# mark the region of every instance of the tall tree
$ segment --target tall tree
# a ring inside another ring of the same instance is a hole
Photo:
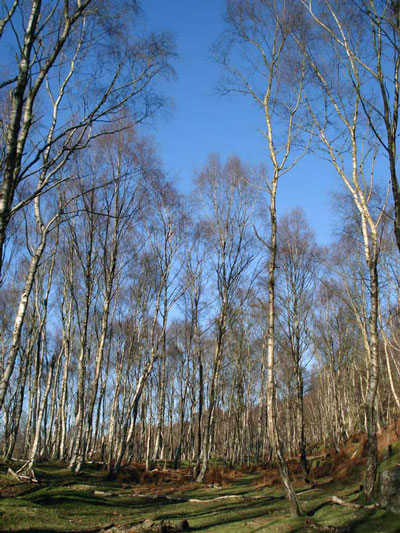
[[[379,154],[378,147],[373,144],[371,129],[364,126],[362,103],[359,90],[353,90],[354,85],[363,86],[365,75],[357,62],[351,62],[351,69],[336,44],[329,53],[326,49],[321,51],[320,44],[329,28],[336,28],[337,18],[330,9],[321,13],[319,36],[311,39],[306,36],[297,37],[298,42],[308,61],[311,76],[314,76],[315,83],[310,85],[305,101],[318,132],[321,145],[349,193],[359,216],[359,230],[362,238],[365,263],[368,269],[369,282],[369,318],[368,339],[365,344],[365,353],[368,363],[368,379],[365,406],[367,425],[368,449],[368,458],[364,488],[366,499],[371,500],[376,478],[377,465],[376,409],[375,403],[379,377],[379,330],[378,326],[379,294],[378,266],[379,256],[380,227],[386,204],[374,205],[374,195],[376,187],[374,174],[376,159]],[[356,26],[353,30],[353,40],[360,48],[363,42],[362,26]],[[353,12],[346,18],[346,27],[350,26],[355,17]],[[327,62],[331,64],[327,70]]]
[[[279,309],[278,320],[280,325],[282,349],[289,352],[292,362],[296,385],[296,425],[297,449],[300,454],[300,461],[304,476],[308,476],[308,467],[306,457],[306,447],[304,427],[304,409],[303,405],[304,387],[304,357],[311,345],[311,314],[315,284],[315,277],[318,255],[315,239],[302,210],[298,208],[281,218],[278,225],[278,256],[277,260],[279,271],[277,280]]]
[[[135,121],[139,122],[159,109],[163,100],[151,90],[153,78],[171,71],[168,62],[172,54],[170,37],[164,33],[143,38],[136,37],[139,8],[135,0],[127,2],[103,2],[98,0],[68,1],[57,2],[34,0],[30,4],[17,0],[2,3],[2,17],[0,21],[0,40],[13,48],[12,64],[5,58],[4,70],[9,74],[0,87],[5,104],[2,110],[2,147],[0,199],[0,276],[2,272],[8,226],[12,217],[34,198],[45,193],[69,177],[59,173],[72,153],[87,146],[91,139],[100,133],[95,124],[109,122],[108,132],[115,131],[113,120],[117,110],[134,104]],[[42,117],[43,106],[50,111]],[[104,49],[109,60],[104,61]]]
[[[247,172],[242,163],[236,158],[231,158],[224,166],[216,156],[211,156],[206,166],[198,177],[198,186],[202,201],[202,205],[206,217],[204,223],[207,228],[208,240],[213,251],[213,259],[218,302],[215,321],[216,335],[208,392],[208,404],[203,437],[202,462],[200,471],[196,481],[203,482],[209,462],[212,423],[215,412],[218,385],[228,324],[228,317],[230,310],[233,306],[237,291],[253,259],[253,252],[251,248],[252,238],[249,232],[251,217],[254,205],[254,194],[250,187],[242,178]]]
[[[262,239],[269,253],[268,266],[268,306],[267,317],[268,327],[267,340],[268,398],[267,402],[269,435],[278,459],[281,475],[294,516],[302,513],[291,484],[282,442],[279,436],[276,420],[276,397],[274,368],[275,360],[275,279],[277,244],[277,218],[276,201],[279,179],[293,167],[296,161],[293,157],[292,146],[298,130],[295,119],[300,109],[304,69],[301,57],[295,52],[291,38],[291,32],[294,24],[298,24],[300,14],[291,1],[248,1],[228,0],[227,5],[227,30],[218,46],[215,53],[217,61],[222,65],[226,77],[222,89],[228,92],[234,91],[250,96],[260,108],[265,121],[265,128],[262,132],[267,142],[269,163],[271,168],[270,174],[266,179],[265,187],[269,201],[269,218],[268,222],[270,234],[268,241]],[[289,66],[293,67],[295,75],[288,76]],[[242,59],[234,61],[236,50]]]

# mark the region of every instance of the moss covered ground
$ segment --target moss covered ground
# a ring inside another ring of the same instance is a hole
[[[313,487],[302,481],[296,481],[295,485],[305,516],[296,518],[290,516],[289,508],[282,489],[276,478],[276,470],[254,469],[250,472],[236,470],[231,474],[217,465],[213,466],[213,473],[222,483],[215,484],[197,485],[190,481],[187,470],[180,473],[157,472],[151,477],[143,478],[123,472],[117,481],[111,482],[106,480],[106,474],[99,465],[88,465],[79,476],[70,473],[62,464],[40,464],[35,467],[35,472],[40,480],[40,485],[20,484],[7,474],[8,464],[1,464],[0,469],[0,531],[58,532],[65,531],[94,532],[113,525],[133,531],[138,524],[147,518],[156,521],[167,519],[173,524],[183,519],[187,519],[193,531],[228,532],[236,533],[256,532],[297,533],[318,531],[310,526],[310,521],[323,526],[349,527],[348,531],[371,533],[376,532],[393,533],[400,532],[400,516],[381,510],[370,511],[349,509],[331,503],[328,497],[335,495],[350,501],[358,499],[362,468],[353,469],[344,480],[329,476],[315,478]],[[392,464],[400,463],[400,444],[393,447],[394,453],[388,460]],[[214,501],[190,502],[189,499]],[[235,495],[239,498],[220,498]],[[131,467],[131,474],[138,470]]]

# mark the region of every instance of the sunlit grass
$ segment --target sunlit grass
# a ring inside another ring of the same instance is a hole
[[[289,507],[281,487],[276,485],[270,487],[260,484],[261,472],[239,474],[231,484],[218,487],[203,485],[186,490],[178,485],[169,488],[176,498],[207,500],[229,495],[236,495],[241,497],[221,499],[210,502],[195,503],[187,501],[181,502],[163,497],[157,498],[157,487],[153,487],[150,494],[147,487],[106,481],[106,471],[94,465],[87,466],[79,476],[70,473],[64,464],[40,464],[34,469],[41,482],[39,486],[24,486],[25,494],[0,499],[0,531],[94,531],[113,524],[123,527],[130,528],[148,518],[156,521],[167,519],[174,523],[186,518],[194,531],[246,533],[251,532],[294,532],[299,533],[312,531],[306,524],[306,518],[321,525],[340,526],[350,526],[353,532],[378,532],[393,533],[400,532],[400,516],[380,510],[370,511],[348,509],[329,503],[329,497],[334,494],[344,498],[356,498],[361,479],[360,471],[347,480],[335,483],[320,479],[316,488],[311,491],[309,485],[298,485],[297,490],[302,507],[308,517],[294,518],[290,516]],[[14,490],[18,483],[6,475],[7,465],[0,465],[0,487],[8,486]],[[399,462],[400,446],[395,446],[388,464]],[[96,495],[94,491],[103,491],[112,495]],[[150,497],[141,497],[134,493],[140,493]]]

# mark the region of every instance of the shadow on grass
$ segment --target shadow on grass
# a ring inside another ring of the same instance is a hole
[[[224,526],[226,531],[229,531],[232,526],[236,524],[259,518],[263,518],[267,517],[270,513],[264,508],[258,510],[254,509],[250,512],[246,512],[244,516],[241,516],[234,518],[221,519],[221,517],[215,517],[216,519],[212,520],[205,525],[193,528],[194,531],[204,531],[208,530],[212,531],[212,527],[213,528],[220,526]],[[266,527],[270,527],[272,524],[268,522],[268,525],[264,525],[261,529],[265,529]],[[281,519],[273,522],[273,524],[281,524]]]
[[[186,519],[191,523],[195,520],[204,519],[208,518],[207,523],[197,526],[192,526],[193,531],[211,530],[216,527],[221,526],[225,526],[227,532],[234,524],[253,519],[265,517],[282,509],[273,504],[274,502],[267,498],[264,500],[259,500],[253,503],[249,503],[249,501],[240,502],[236,504],[226,505],[226,503],[217,507],[207,504],[207,509],[197,510],[192,508],[191,510],[183,509],[167,515],[163,512],[157,515],[155,519],[160,520],[166,518],[172,520]],[[223,519],[220,515],[223,514]]]
[[[19,529],[14,529],[11,531],[8,529],[0,529],[0,533],[99,533],[101,530],[101,528],[91,529],[77,529],[73,530],[69,529],[62,529],[46,528],[40,527],[42,528]]]
[[[274,526],[278,526],[282,529],[282,524],[280,520],[276,520],[268,523],[268,526],[263,525],[258,528],[253,530],[252,533],[265,532],[267,532],[266,527],[270,528]],[[310,529],[306,528],[304,524],[303,524],[298,527],[290,526],[289,533],[303,533],[306,531],[310,531]],[[285,531],[281,529],[282,533]]]
[[[355,533],[358,532],[381,532],[400,533],[400,516],[387,511],[367,511],[362,517],[349,521],[347,525],[350,531]]]
[[[35,473],[40,482],[39,487],[46,486],[53,487],[61,485],[64,486],[70,486],[76,484],[82,484],[87,483],[94,486],[105,484],[110,487],[116,485],[107,481],[107,474],[102,465],[92,464],[85,465],[79,475],[68,470],[67,466],[63,463],[36,463],[34,466]],[[12,462],[0,463],[0,474],[8,477],[7,472],[9,467],[16,471],[23,465],[23,461],[17,464],[13,460]]]
[[[85,508],[88,506],[92,506],[104,508],[126,508],[134,510],[137,509],[144,509],[176,504],[178,502],[165,498],[161,498],[156,501],[153,499],[141,498],[139,502],[136,498],[128,502],[123,500],[116,496],[114,502],[85,492],[80,493],[75,491],[64,491],[58,494],[48,493],[34,494],[30,497],[23,499],[27,502],[37,505],[44,506],[61,506],[72,507],[78,510],[78,508]]]
[[[248,487],[249,483],[253,483],[258,480],[261,476],[259,475],[253,475],[251,476],[245,476],[235,479],[233,483],[232,482],[232,487],[244,485]]]
[[[332,502],[328,501],[324,501],[314,508],[306,512],[306,516],[311,517],[309,516],[314,516],[315,514],[316,513],[323,508],[329,505],[332,505]]]

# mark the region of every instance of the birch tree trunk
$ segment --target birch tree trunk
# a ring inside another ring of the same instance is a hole
[[[301,510],[295,493],[292,487],[288,467],[284,455],[283,445],[278,432],[277,419],[276,393],[275,376],[275,319],[276,315],[275,306],[275,277],[277,246],[277,228],[276,205],[276,197],[279,175],[276,171],[271,184],[270,195],[270,234],[269,251],[268,276],[268,314],[267,318],[268,322],[267,353],[267,394],[268,428],[269,438],[271,442],[278,461],[281,476],[290,505],[291,511],[294,516],[301,516]]]
[[[24,287],[21,294],[13,328],[12,339],[8,357],[3,373],[0,377],[0,410],[2,409],[7,392],[11,376],[13,372],[18,352],[19,352],[21,335],[30,296],[38,268],[39,263],[42,257],[46,244],[48,234],[59,215],[56,215],[44,226],[39,227],[40,235],[40,241],[33,253],[30,261]]]
[[[335,13],[330,5],[329,12],[333,17],[328,23],[320,18],[310,3],[306,7],[314,22],[320,27],[322,34],[327,34],[333,41],[343,47],[345,63],[344,68],[339,56],[334,59],[338,68],[350,77],[352,93],[343,99],[342,88],[331,84],[331,80],[307,46],[300,43],[321,90],[321,95],[325,105],[324,110],[315,108],[308,102],[309,111],[319,132],[320,138],[334,168],[348,190],[354,206],[358,212],[364,258],[368,273],[369,312],[366,313],[368,324],[362,324],[363,320],[355,313],[356,319],[360,324],[364,342],[368,376],[365,397],[365,413],[367,433],[367,461],[364,488],[364,494],[367,501],[371,501],[376,479],[377,467],[376,398],[379,376],[379,355],[378,351],[379,335],[378,328],[379,294],[378,272],[379,250],[378,234],[384,213],[384,206],[380,206],[376,210],[372,204],[374,181],[374,171],[378,148],[367,154],[364,153],[364,143],[370,134],[368,130],[360,133],[362,102],[360,94],[363,83],[362,70],[355,56],[360,44],[359,39],[354,40],[356,48],[352,50],[347,35],[348,19],[342,18],[343,13]],[[333,125],[332,119],[334,115],[343,132],[340,141],[341,150],[345,141],[351,156],[348,162],[344,160],[342,153],[337,150],[337,140],[335,128],[331,129],[326,119],[331,110],[330,122]],[[369,184],[365,178],[367,163],[369,167]]]

